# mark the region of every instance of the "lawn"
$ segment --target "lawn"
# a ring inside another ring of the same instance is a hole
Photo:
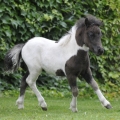
[[[106,109],[102,107],[98,100],[98,99],[87,99],[79,98],[78,96],[78,112],[76,113],[70,112],[72,111],[68,109],[70,104],[71,98],[67,97],[69,98],[47,97],[45,97],[48,107],[48,111],[42,111],[42,110],[38,105],[38,103],[36,98],[34,95],[30,95],[30,93],[27,93],[25,101],[25,108],[22,110],[18,110],[16,105],[15,107],[15,102],[17,98],[16,96],[1,96],[0,99],[0,120],[120,120],[120,99],[111,100],[111,101],[113,108],[109,110]]]

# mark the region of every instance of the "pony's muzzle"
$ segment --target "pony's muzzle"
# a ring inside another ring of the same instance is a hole
[[[94,48],[93,49],[94,53],[98,56],[103,54],[104,50],[102,47],[96,47]]]
[[[104,53],[104,49],[99,47],[97,50],[97,54],[98,56],[103,54]]]

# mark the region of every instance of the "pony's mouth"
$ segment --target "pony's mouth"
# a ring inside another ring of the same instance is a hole
[[[104,53],[104,49],[99,47],[97,48],[92,48],[92,50],[90,51],[92,51],[98,56],[102,55]]]

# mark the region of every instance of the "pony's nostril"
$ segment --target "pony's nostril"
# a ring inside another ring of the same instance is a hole
[[[104,53],[104,49],[102,49],[102,53]]]
[[[98,51],[99,56],[100,55],[103,54],[104,50],[104,49],[99,48]]]

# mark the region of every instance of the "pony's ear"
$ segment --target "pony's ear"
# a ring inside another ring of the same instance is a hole
[[[89,22],[88,18],[85,18],[85,23],[86,27],[89,27],[91,23]]]

